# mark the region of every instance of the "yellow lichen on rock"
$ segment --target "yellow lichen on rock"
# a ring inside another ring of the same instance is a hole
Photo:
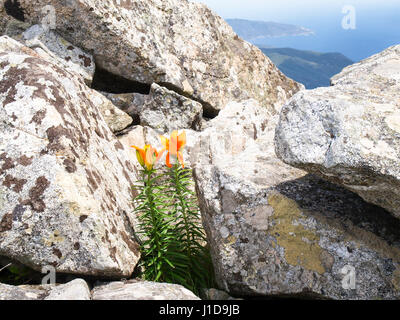
[[[269,234],[275,237],[278,245],[284,248],[286,261],[291,265],[296,266],[298,265],[308,270],[315,271],[322,275],[326,271],[322,260],[324,251],[319,245],[319,236],[313,230],[309,230],[299,223],[300,220],[305,218],[302,213],[296,202],[284,196],[276,191],[269,196],[268,201],[270,205],[274,210],[272,218],[274,222],[274,226],[270,229]]]
[[[43,243],[47,246],[52,246],[53,244],[60,243],[64,242],[65,239],[61,234],[59,230],[55,230],[47,239],[43,239]]]
[[[230,246],[236,243],[237,240],[236,237],[235,237],[231,235],[231,237],[230,235],[227,239],[228,243],[227,241],[226,245]]]

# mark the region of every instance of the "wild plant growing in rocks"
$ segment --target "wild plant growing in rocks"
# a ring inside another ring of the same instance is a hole
[[[186,136],[185,132],[173,131],[170,138],[160,136],[163,148],[160,152],[148,144],[142,149],[134,145],[138,161],[142,167],[142,179],[136,188],[140,194],[134,199],[136,203],[136,212],[140,221],[138,234],[144,239],[141,244],[143,276],[144,280],[174,283],[180,284],[196,293],[202,288],[207,288],[213,285],[214,279],[211,258],[206,245],[206,238],[201,223],[196,195],[193,190],[192,170],[185,168],[182,151],[186,144]],[[154,167],[166,150],[166,161],[167,171],[158,170]]]

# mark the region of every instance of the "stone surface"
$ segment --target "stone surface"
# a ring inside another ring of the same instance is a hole
[[[18,287],[0,283],[0,300],[40,300],[44,298],[47,294],[47,290],[42,290],[38,289],[28,288],[27,287],[23,288]]]
[[[125,93],[117,94],[106,92],[99,92],[110,100],[115,106],[129,115],[133,119],[136,124],[140,124],[140,115],[145,99],[148,95],[137,93]]]
[[[5,10],[4,5],[5,0],[0,0],[0,35],[4,35],[7,28],[7,25],[10,20],[13,17],[9,16],[6,12],[6,8]]]
[[[108,99],[103,95],[93,90],[88,90],[89,92],[91,101],[98,107],[105,121],[112,132],[117,133],[127,128],[132,124],[133,120],[128,114],[118,108]]]
[[[164,283],[158,283],[146,281],[131,280],[126,282],[114,282],[104,285],[96,287],[92,290],[92,299],[95,300],[201,300],[187,289],[180,285]]]
[[[400,168],[398,164],[400,157],[400,46],[394,46],[372,57],[345,69],[339,74],[332,78],[332,87],[300,92],[292,98],[283,109],[276,133],[276,148],[278,156],[289,164],[319,175],[325,179],[341,185],[358,194],[367,201],[383,207],[400,219]]]
[[[0,300],[40,300],[44,299],[47,295],[48,294],[48,290],[41,289],[37,288],[30,288],[26,286],[22,288],[21,287],[3,284],[0,283]]]
[[[203,300],[242,300],[240,299],[234,298],[232,297],[227,293],[223,291],[216,289],[213,288],[209,289],[205,289],[201,292],[204,296]]]
[[[13,286],[4,284],[0,284],[0,300],[90,300],[91,298],[90,291],[86,282],[80,278],[64,284],[58,285],[32,285]]]
[[[158,83],[201,102],[207,114],[215,114],[230,101],[251,98],[256,99],[264,106],[274,111],[274,107],[280,107],[283,101],[303,87],[297,83],[285,77],[259,49],[239,38],[227,23],[204,5],[183,0],[151,0],[147,1],[133,0],[121,3],[111,0],[104,1],[90,0],[71,1],[49,0],[19,0],[27,21],[31,23],[38,23],[49,14],[36,9],[51,4],[55,9],[56,17],[63,17],[56,20],[56,32],[78,47],[93,54],[99,67],[113,73],[138,82],[150,84]]]
[[[117,94],[101,92],[107,98],[117,107],[131,116],[137,124],[149,127],[154,129],[161,133],[169,133],[176,129],[186,129],[201,130],[203,121],[203,109],[201,104],[195,101],[178,94],[175,92],[153,83],[150,88],[149,94],[131,93]]]
[[[0,255],[16,260],[39,272],[44,265],[54,265],[58,272],[103,276],[130,276],[139,258],[138,245],[134,242],[132,225],[136,224],[131,201],[134,196],[131,187],[136,181],[135,171],[122,144],[115,138],[102,117],[93,95],[103,96],[88,88],[76,74],[62,69],[50,61],[44,60],[34,51],[7,37],[0,37]]]
[[[91,295],[90,290],[87,284],[84,280],[80,279],[76,279],[72,281],[65,284],[59,285],[52,288],[45,300],[91,300]]]
[[[201,133],[192,154],[197,191],[199,198],[203,222],[209,240],[219,288],[234,296],[296,296],[338,299],[399,299],[400,292],[400,222],[382,209],[366,203],[355,194],[286,165],[277,158],[274,152],[274,131],[277,118],[272,116],[254,101],[248,101],[240,104],[233,103],[222,110],[218,117],[209,122],[209,127]],[[346,266],[354,266],[356,275],[356,288],[348,290],[341,283],[345,276],[342,272]]]
[[[5,35],[7,35],[18,40],[22,39],[22,34],[28,27],[29,29],[30,24],[22,21],[20,21],[7,14],[6,10],[4,6],[5,0],[0,0],[0,36]]]
[[[79,48],[73,45],[51,30],[46,30],[40,25],[35,25],[24,31],[22,39],[25,45],[34,49],[38,47],[43,48],[61,63],[66,70],[75,72],[82,76],[88,86],[92,83],[95,70],[95,63],[93,57]]]
[[[201,128],[203,109],[201,104],[178,94],[173,91],[167,89],[156,84],[152,84],[150,93],[146,98],[140,113],[140,124],[143,126],[147,126],[158,130],[162,132],[171,132],[177,129],[187,129],[200,130]]]

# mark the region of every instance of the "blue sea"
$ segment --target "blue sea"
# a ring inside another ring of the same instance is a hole
[[[273,38],[265,39],[262,44],[274,47],[289,47],[302,50],[307,50],[323,52],[339,52],[356,62],[368,57],[385,49],[393,45],[400,44],[400,6],[392,10],[379,10],[378,6],[376,10],[360,10],[356,11],[355,29],[342,29],[342,19],[345,16],[339,9],[331,13],[327,12],[322,16],[317,14],[311,17],[298,17],[284,22],[294,24],[308,28],[314,31],[316,35]]]

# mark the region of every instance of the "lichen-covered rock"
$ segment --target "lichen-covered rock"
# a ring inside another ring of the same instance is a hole
[[[92,291],[92,299],[95,300],[200,300],[197,296],[187,289],[180,285],[174,284],[134,280],[132,280],[125,282],[114,282],[96,287]]]
[[[86,282],[82,279],[76,279],[65,284],[54,286],[52,286],[50,291],[48,295],[46,296],[44,300],[90,300],[91,298],[90,290]]]
[[[202,4],[190,2],[186,0],[135,0],[127,1],[122,4],[112,0],[93,0],[67,1],[53,0],[19,0],[27,21],[31,23],[38,23],[47,15],[36,9],[51,4],[55,9],[57,19],[56,32],[78,47],[93,53],[97,64],[103,69],[131,80],[149,84],[158,83],[201,102],[207,113],[214,115],[230,101],[251,98],[257,99],[263,106],[273,109],[281,106],[282,102],[303,87],[284,76],[268,58],[257,48],[239,38],[224,20]]]
[[[0,300],[40,300],[44,299],[47,295],[48,290],[44,290],[39,288],[30,288],[26,286],[23,288],[17,287],[19,286],[14,286],[0,283]]]
[[[146,98],[140,112],[140,124],[143,126],[147,126],[163,132],[171,132],[177,129],[187,129],[200,130],[203,111],[202,104],[180,95],[173,91],[167,89],[156,84],[152,84],[150,93]]]
[[[53,265],[58,272],[88,275],[115,276],[130,276],[139,258],[138,245],[133,239],[132,225],[136,223],[131,201],[134,194],[131,188],[136,179],[134,167],[129,160],[123,146],[113,135],[103,118],[93,98],[94,91],[88,88],[76,74],[62,69],[56,64],[41,58],[38,54],[8,37],[0,37],[0,256],[6,256],[39,271],[46,265]]]
[[[190,99],[157,84],[153,83],[148,94],[133,93],[117,94],[100,92],[111,101],[114,105],[128,114],[140,125],[149,127],[154,129],[160,133],[168,133],[178,129],[187,129],[200,130],[203,122],[203,108],[200,103]]]
[[[44,49],[54,55],[55,59],[59,58],[59,60],[63,67],[69,71],[73,71],[82,76],[86,84],[90,86],[92,82],[95,70],[95,64],[93,56],[76,47],[51,30],[46,30],[40,25],[35,25],[24,31],[22,39],[25,45],[34,49],[38,47],[44,47]]]
[[[98,107],[106,123],[113,133],[117,133],[124,130],[132,124],[133,120],[128,114],[118,108],[108,99],[103,95],[93,90],[88,90],[90,96],[90,100]]]
[[[4,284],[0,284],[0,300],[90,300],[91,296],[87,283],[81,279],[76,279],[65,284],[55,285],[33,285],[13,286]]]
[[[146,94],[134,93],[123,93],[117,94],[106,92],[99,92],[109,99],[115,106],[129,115],[137,125],[140,123],[140,114],[145,100],[147,96]]]
[[[0,0],[0,36],[5,35],[9,36],[17,40],[23,39],[22,38],[22,34],[26,29],[30,27],[30,24],[26,22],[20,21],[11,16],[7,14],[4,4],[7,0]]]
[[[7,25],[11,18],[6,12],[6,8],[5,10],[4,5],[5,0],[0,0],[0,35],[4,35],[7,28]]]
[[[277,119],[271,115],[254,101],[248,101],[240,104],[233,103],[222,110],[219,116],[211,121],[208,128],[200,134],[191,162],[195,167],[194,172],[204,226],[208,237],[219,287],[234,296],[296,295],[312,297],[341,299],[400,299],[400,222],[382,209],[366,203],[356,195],[342,188],[308,175],[303,171],[290,167],[279,160],[274,153],[274,130]],[[355,290],[347,287],[348,272],[355,271]]]
[[[400,168],[399,164],[400,154],[400,45],[390,48],[361,62],[346,68],[339,74],[332,78],[332,87],[300,92],[283,108],[280,121],[276,131],[276,148],[278,156],[290,165],[307,170],[335,183],[340,184],[361,196],[364,200],[381,206],[400,218]]]
[[[202,291],[202,295],[204,296],[203,300],[241,300],[243,299],[234,298],[229,295],[229,294],[223,291],[216,289],[212,288],[210,289],[203,289]]]

